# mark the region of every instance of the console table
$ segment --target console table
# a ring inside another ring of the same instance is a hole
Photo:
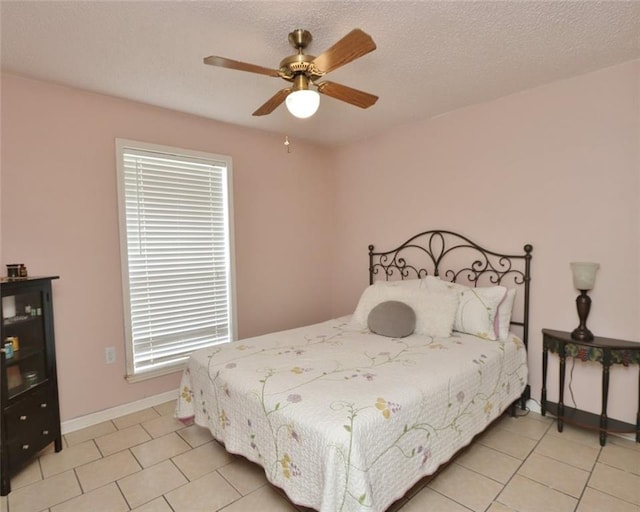
[[[629,425],[628,430],[619,425],[627,425],[620,422],[610,421],[607,416],[607,409],[610,367],[615,364],[630,365],[640,365],[640,343],[596,336],[590,341],[581,341],[572,339],[570,332],[543,329],[543,368],[541,402],[541,410],[543,417],[550,405],[546,399],[546,385],[548,358],[548,351],[558,354],[560,363],[559,372],[559,397],[557,407],[557,431],[562,432],[564,422],[587,428],[593,428],[598,430],[600,434],[600,445],[605,446],[607,432],[635,432],[636,442],[640,442],[640,375],[638,384],[639,392],[636,425]],[[602,366],[602,406],[599,420],[594,421],[590,419],[588,414],[575,418],[571,417],[566,413],[564,403],[565,369],[567,356],[583,361],[591,361],[600,362]],[[615,428],[611,425],[616,422]]]

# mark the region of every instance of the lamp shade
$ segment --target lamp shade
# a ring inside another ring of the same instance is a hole
[[[593,289],[595,282],[595,275],[600,266],[598,263],[586,262],[571,262],[570,265],[573,275],[573,283],[575,288],[579,290],[589,290]]]
[[[314,90],[305,89],[291,92],[286,98],[286,104],[287,108],[292,115],[299,118],[307,118],[313,115],[318,109],[320,101],[320,94]]]

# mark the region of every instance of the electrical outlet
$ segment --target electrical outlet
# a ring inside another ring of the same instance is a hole
[[[105,360],[106,364],[111,364],[115,363],[116,359],[116,356],[115,347],[106,347],[105,350]]]

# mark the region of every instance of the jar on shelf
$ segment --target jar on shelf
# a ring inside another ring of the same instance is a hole
[[[10,336],[5,338],[5,343],[11,343],[13,348],[13,351],[16,352],[19,350],[19,337],[17,336]]]
[[[25,385],[29,387],[34,385],[38,383],[38,372],[36,371],[26,371],[23,376]]]

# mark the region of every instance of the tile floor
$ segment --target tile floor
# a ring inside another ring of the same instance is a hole
[[[167,403],[65,435],[63,451],[57,454],[50,447],[12,480],[13,492],[0,499],[0,512],[121,512],[133,510],[140,512],[240,512],[307,511],[291,504],[283,495],[268,484],[261,469],[242,458],[227,454],[206,430],[194,425],[186,426],[172,417],[174,402]],[[426,485],[418,486],[390,508],[394,511],[412,512],[640,512],[640,444],[622,438],[610,436],[606,446],[601,449],[596,433],[566,427],[560,435],[551,420],[532,412],[520,418],[503,417],[473,443],[471,447]]]

